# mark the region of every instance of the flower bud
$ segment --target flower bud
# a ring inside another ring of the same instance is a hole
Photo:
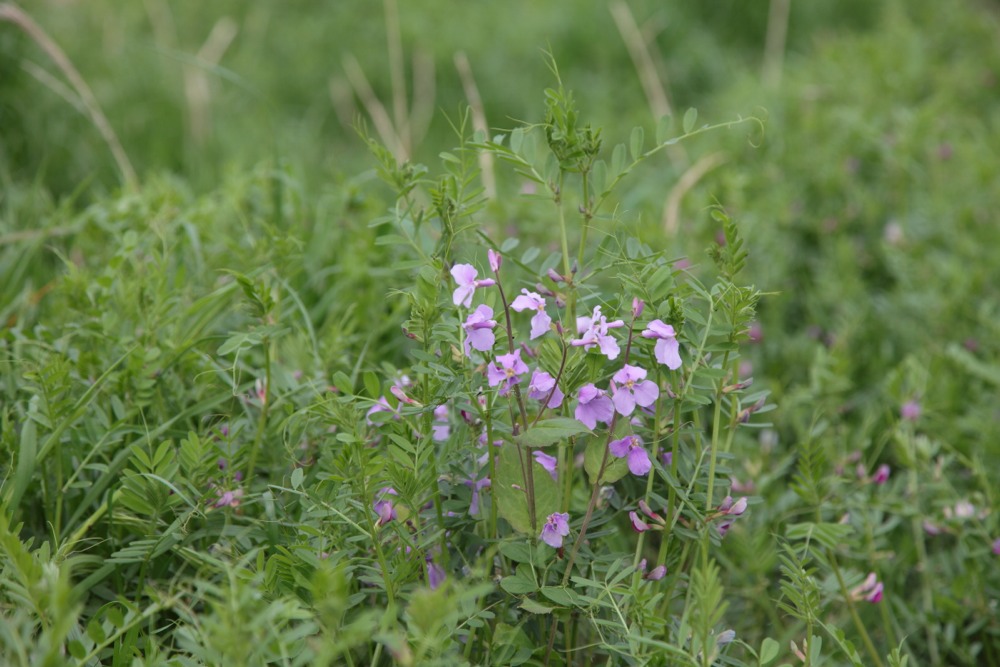
[[[492,271],[496,273],[499,271],[502,264],[502,257],[500,253],[493,250],[492,248],[488,250],[489,265]]]

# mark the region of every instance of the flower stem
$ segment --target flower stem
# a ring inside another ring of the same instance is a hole
[[[853,622],[857,631],[861,635],[862,641],[872,660],[872,663],[877,667],[883,667],[883,664],[875,647],[868,633],[864,624],[858,615],[855,603],[848,590],[833,551],[828,549],[827,556],[836,578]]]

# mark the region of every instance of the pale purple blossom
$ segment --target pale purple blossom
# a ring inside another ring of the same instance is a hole
[[[889,464],[881,464],[877,469],[871,480],[874,484],[880,485],[885,484],[889,477],[891,470]]]
[[[548,332],[550,328],[552,320],[545,310],[545,301],[543,297],[535,292],[531,292],[526,289],[522,289],[522,294],[514,299],[510,307],[519,313],[525,310],[534,310],[536,312],[531,321],[531,328],[530,339],[532,340],[541,336]]]
[[[598,389],[592,382],[580,388],[578,396],[578,404],[575,410],[575,418],[590,429],[594,429],[598,421],[609,423],[612,419],[615,411],[613,403],[603,390]]]
[[[627,364],[612,377],[615,383],[612,400],[617,411],[624,416],[630,416],[637,406],[646,407],[654,404],[659,395],[659,389],[655,383],[649,380],[645,380],[647,373],[644,369]]]
[[[470,501],[469,514],[473,516],[477,515],[479,511],[480,497],[480,492],[485,488],[491,488],[491,480],[489,476],[477,481],[468,480],[464,483],[472,488],[472,492]]]
[[[639,436],[632,434],[618,440],[612,441],[609,445],[610,452],[617,458],[627,458],[629,470],[634,474],[638,476],[643,476],[647,474],[652,467],[648,454],[642,446],[642,441]]]
[[[601,314],[601,306],[596,306],[593,311],[592,317],[577,317],[577,329],[582,338],[572,341],[572,346],[583,346],[587,351],[596,344],[600,351],[611,360],[616,359],[620,351],[619,345],[613,337],[608,333],[609,329],[618,328],[624,326],[624,322],[620,319],[609,323],[606,317]]]
[[[212,505],[214,508],[229,507],[235,508],[239,506],[244,493],[243,489],[239,488],[227,491],[217,488],[216,491],[217,499]]]
[[[657,581],[663,579],[666,574],[666,569],[665,565],[659,565],[644,576],[644,579],[653,581]]]
[[[392,501],[388,496],[394,496],[398,495],[395,489],[391,487],[384,487],[378,491],[376,502],[374,502],[373,509],[379,517],[376,526],[381,527],[397,517],[397,514]]]
[[[431,590],[435,590],[443,584],[446,578],[445,572],[441,566],[433,562],[432,557],[428,556],[426,559],[427,571],[427,581]]]
[[[644,532],[650,529],[650,527],[646,522],[641,519],[635,511],[630,511],[629,516],[634,530],[639,533]]]
[[[451,429],[449,422],[449,414],[447,404],[441,404],[433,410],[434,420],[432,427],[432,439],[436,441],[441,441],[446,440],[450,437]]]
[[[719,507],[719,510],[722,514],[732,516],[740,516],[747,510],[747,497],[742,497],[734,502],[732,496],[727,496]]]
[[[492,351],[496,338],[493,330],[498,323],[493,319],[494,311],[489,305],[481,304],[470,314],[463,325],[466,335],[464,342],[465,355],[471,357],[471,348],[483,352],[488,352]]]
[[[497,273],[499,271],[502,264],[502,257],[500,253],[493,250],[494,249],[489,249],[487,254],[490,268],[493,273]]]
[[[495,284],[494,279],[487,279],[477,280],[478,273],[475,267],[469,264],[455,264],[451,270],[451,274],[458,286],[453,293],[453,302],[456,306],[461,305],[467,308],[471,307],[472,297],[476,288],[490,286]]]
[[[642,337],[656,340],[654,355],[658,362],[665,365],[672,370],[679,368],[682,363],[679,353],[679,343],[676,337],[676,333],[673,327],[657,319],[650,322],[642,333]]]
[[[534,450],[532,454],[538,464],[542,466],[550,475],[554,481],[557,479],[557,469],[558,461],[556,457],[547,454],[539,450]]]
[[[551,398],[548,400],[547,407],[552,408],[556,408],[560,406],[565,396],[558,387],[554,378],[545,371],[537,370],[533,372],[529,385],[528,392],[528,396],[533,399],[543,401],[547,399],[551,392]]]
[[[569,535],[569,514],[556,512],[548,516],[540,534],[540,539],[550,546],[557,549],[562,547],[563,538]]]
[[[488,385],[493,387],[501,384],[500,395],[506,395],[512,386],[519,383],[522,375],[528,372],[529,368],[520,358],[520,350],[516,350],[512,353],[498,356],[495,362],[488,365],[487,370]]]
[[[998,538],[992,542],[992,554],[1000,556],[1000,538]]]
[[[878,581],[877,576],[874,572],[871,572],[862,583],[857,586],[850,591],[850,595],[852,599],[857,600],[863,599],[872,603],[878,603],[883,599],[884,587],[882,583]]]
[[[900,409],[900,415],[903,420],[912,421],[916,421],[920,416],[922,411],[920,403],[915,400],[909,400],[902,405]]]

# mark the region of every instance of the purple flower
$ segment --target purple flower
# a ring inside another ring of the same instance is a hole
[[[578,396],[579,401],[575,411],[575,418],[590,429],[594,429],[598,421],[608,423],[612,420],[614,413],[614,405],[604,392],[591,383],[580,388]]]
[[[1000,538],[997,538],[992,544],[992,554],[1000,556]]]
[[[434,419],[432,426],[432,440],[439,441],[447,440],[450,435],[450,429],[448,409],[446,404],[441,404],[433,411]]]
[[[878,485],[885,484],[890,475],[891,470],[889,465],[885,464],[881,464],[877,469],[871,481]]]
[[[883,599],[884,587],[882,583],[878,581],[877,576],[874,572],[871,572],[862,583],[851,590],[850,595],[852,599],[857,600],[863,599],[872,603],[878,603]]]
[[[642,333],[642,337],[650,339],[656,339],[654,354],[658,362],[665,365],[672,370],[679,368],[682,363],[679,353],[679,346],[674,328],[657,319],[650,322],[646,329]]]
[[[222,489],[216,489],[216,494],[219,498],[213,503],[212,507],[216,508],[227,507],[231,507],[235,508],[239,506],[244,493],[241,488],[237,488],[230,491],[222,491]]]
[[[470,314],[463,325],[466,335],[464,346],[466,356],[471,356],[471,348],[483,352],[491,352],[496,339],[493,329],[498,324],[493,318],[493,310],[489,305],[481,304]]]
[[[629,516],[634,530],[639,533],[644,532],[650,529],[649,525],[641,519],[635,511],[630,511]]]
[[[557,469],[558,461],[556,457],[546,454],[539,450],[532,451],[532,454],[539,465],[540,465],[549,473],[553,480],[557,480]]]
[[[547,407],[552,408],[556,408],[560,406],[565,396],[556,385],[555,379],[545,371],[537,370],[533,372],[529,385],[528,397],[537,400],[545,400],[551,394],[551,399],[547,402]]]
[[[653,404],[659,396],[659,389],[655,383],[645,379],[647,373],[644,369],[627,364],[613,376],[613,380],[617,383],[612,400],[617,411],[624,416],[630,416],[637,405],[647,407]]]
[[[488,476],[478,481],[469,480],[464,483],[472,488],[472,495],[470,501],[469,515],[473,516],[478,515],[479,509],[480,491],[484,488],[491,488],[491,480]]]
[[[500,253],[490,249],[488,251],[488,259],[490,268],[493,273],[497,273],[499,271],[502,264],[502,257]]]
[[[527,309],[537,311],[530,322],[532,326],[530,336],[532,340],[545,334],[550,330],[551,319],[547,314],[545,310],[545,300],[537,292],[531,292],[526,289],[522,289],[522,295],[516,297],[510,306],[519,313]]]
[[[909,400],[900,407],[900,415],[903,420],[912,421],[916,421],[921,415],[921,404],[915,400]]]
[[[495,362],[488,365],[487,372],[488,384],[492,387],[502,384],[499,395],[506,395],[512,386],[520,382],[520,376],[530,370],[520,357],[520,350],[516,350],[512,353],[498,356]]]
[[[445,572],[441,566],[433,562],[432,558],[429,555],[426,559],[427,571],[427,581],[431,590],[435,590],[444,583],[446,576]]]
[[[569,514],[556,512],[548,516],[540,534],[540,539],[553,548],[562,548],[563,538],[569,535]]]
[[[719,511],[724,515],[739,516],[745,512],[747,508],[747,497],[742,497],[734,503],[732,496],[727,496],[719,507]]]
[[[591,317],[577,317],[577,325],[578,333],[582,334],[580,339],[571,341],[573,346],[583,346],[587,351],[596,344],[609,360],[613,360],[618,356],[620,349],[614,338],[608,334],[608,330],[624,326],[623,320],[617,320],[609,323],[606,317],[601,314],[601,306],[596,306]]]
[[[621,439],[613,441],[609,444],[610,451],[616,458],[623,458],[627,457],[629,470],[637,476],[644,476],[649,472],[652,466],[648,455],[642,446],[642,442],[641,437],[634,435],[628,435]]]
[[[659,565],[643,577],[647,580],[657,581],[662,579],[666,574],[666,569],[665,565]]]
[[[645,304],[642,300],[635,296],[632,303],[632,315],[633,319],[636,319],[641,316],[641,315],[644,310]]]
[[[378,492],[378,496],[373,506],[374,510],[379,516],[376,526],[381,527],[398,516],[392,502],[387,496],[394,496],[398,495],[395,489],[391,487],[384,487]]]
[[[492,279],[477,280],[477,270],[471,264],[455,264],[451,270],[451,274],[455,280],[458,286],[453,293],[453,301],[456,306],[461,305],[467,308],[471,307],[471,303],[474,290],[478,287],[484,287],[494,285],[495,281]]]

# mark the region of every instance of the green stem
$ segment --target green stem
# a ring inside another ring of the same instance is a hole
[[[252,444],[247,470],[245,486],[249,490],[254,476],[258,455],[266,428],[270,403],[271,369],[270,338],[264,337],[263,342],[265,361],[265,383],[261,409],[258,421],[254,440]]]
[[[714,507],[713,499],[715,475],[719,442],[719,436],[721,429],[721,408],[723,392],[723,386],[724,380],[720,378],[717,385],[713,418],[711,443],[710,448],[709,474],[708,479],[705,511],[708,512]],[[722,369],[724,369],[728,363],[729,352],[725,352],[722,364]]]
[[[883,664],[875,647],[868,633],[864,624],[858,614],[855,603],[848,590],[835,556],[832,550],[827,550],[827,556],[839,585],[850,615],[857,631],[858,631],[873,663],[877,667],[883,667]]]
[[[920,574],[921,579],[922,609],[924,613],[929,654],[931,664],[940,664],[940,656],[935,634],[930,620],[935,618],[934,611],[933,596],[929,579],[927,555],[922,522],[919,513],[915,513],[911,519],[911,524],[918,560],[917,570]],[[908,494],[915,502],[919,497],[919,482],[916,469],[912,467],[909,472],[908,487]]]

